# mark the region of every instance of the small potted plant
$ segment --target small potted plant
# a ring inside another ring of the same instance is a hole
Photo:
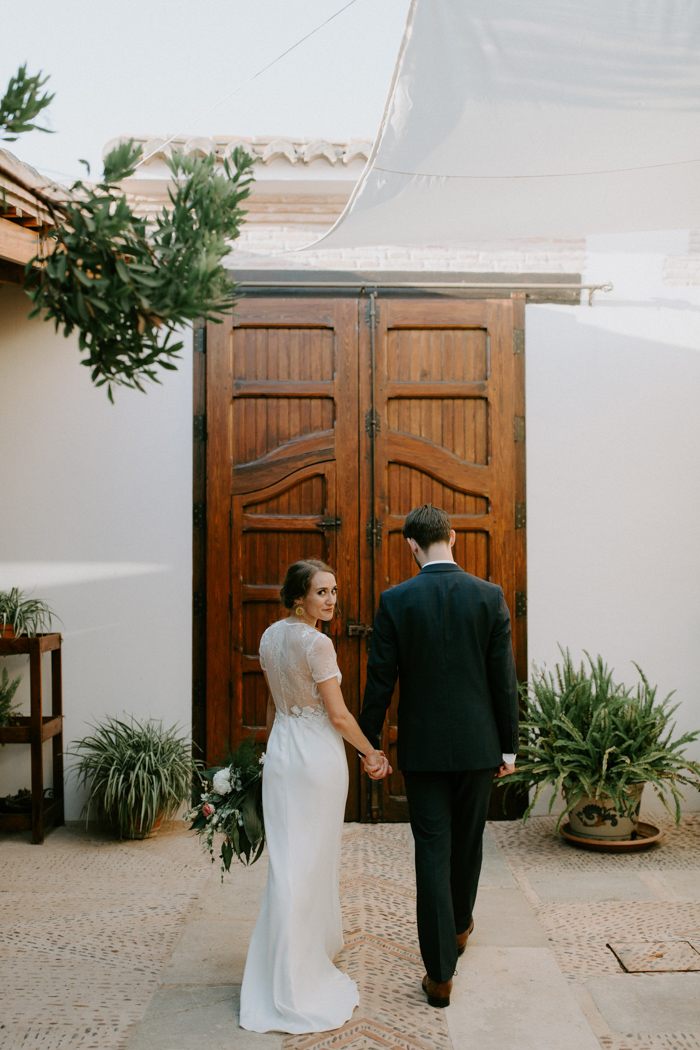
[[[595,661],[586,653],[588,664],[575,668],[568,649],[562,651],[563,665],[556,664],[554,673],[535,668],[531,683],[523,689],[525,742],[521,746],[515,772],[506,781],[536,789],[522,820],[526,821],[547,785],[554,788],[549,811],[561,791],[567,804],[557,820],[556,831],[568,816],[571,834],[586,840],[617,842],[636,840],[642,791],[645,784],[650,783],[666,809],[680,821],[681,785],[700,786],[700,764],[685,757],[685,747],[697,739],[700,732],[688,732],[674,738],[675,726],[671,719],[678,706],[670,706],[671,693],[662,701],[656,701],[657,687],[652,688],[638,665],[634,664],[641,678],[635,692],[613,681],[612,673],[599,655]]]
[[[6,667],[3,667],[0,677],[0,729],[13,725],[18,716],[19,706],[14,703],[14,697],[23,675],[19,675],[11,681]]]
[[[156,832],[164,820],[170,818],[190,796],[194,777],[200,765],[192,756],[190,739],[178,734],[178,727],[164,728],[162,722],[152,719],[141,722],[132,717],[128,722],[108,716],[102,723],[92,727],[94,732],[75,743],[70,754],[80,759],[72,772],[89,793],[83,809],[87,825],[92,815],[112,825],[121,838],[144,838]]]
[[[56,615],[45,601],[30,598],[16,587],[8,591],[0,591],[0,637],[19,637],[24,634],[35,637],[38,633],[50,631],[52,619]]]

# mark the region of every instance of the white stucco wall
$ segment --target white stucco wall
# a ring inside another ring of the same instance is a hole
[[[163,718],[166,724],[181,723],[188,731],[191,719],[191,608],[192,436],[191,335],[186,333],[182,364],[177,372],[162,372],[162,385],[149,384],[146,394],[119,388],[111,406],[104,390],[92,387],[88,370],[80,364],[76,337],[55,336],[52,324],[27,320],[28,301],[17,286],[0,285],[0,416],[4,450],[0,459],[0,590],[16,585],[48,601],[62,618],[65,744],[87,733],[87,723],[109,714]],[[0,795],[30,785],[29,746],[13,745],[0,749]],[[71,778],[67,779],[67,819],[77,819],[82,803]],[[26,670],[21,693],[28,714],[28,670],[26,657],[8,659],[8,669]]]
[[[531,660],[551,667],[558,658],[557,643],[570,647],[577,659],[584,648],[605,658],[625,684],[637,681],[634,659],[663,695],[676,689],[678,731],[700,729],[700,687],[698,683],[698,653],[700,649],[700,286],[671,284],[668,260],[688,252],[688,233],[672,233],[589,238],[585,281],[611,280],[615,287],[611,296],[599,295],[593,307],[530,306],[526,307],[529,648]],[[687,793],[688,808],[700,808],[700,794]],[[700,760],[699,743],[687,753]],[[644,809],[654,800],[648,788]]]
[[[529,645],[531,661],[554,664],[559,641],[579,657],[583,649],[602,654],[624,682],[634,682],[636,659],[662,694],[677,689],[679,730],[700,727],[700,694],[696,672],[700,616],[700,254],[686,233],[588,239],[584,281],[615,283],[612,295],[598,295],[593,308],[528,304],[526,315]],[[19,289],[0,285],[0,403],[4,448],[0,463],[0,588],[19,585],[50,601],[63,618],[66,742],[85,733],[87,722],[109,713],[151,715],[190,726],[191,498],[191,368],[189,343],[181,368],[144,394],[120,389],[112,407],[80,364],[75,340],[55,336],[50,324],[26,321],[26,301]],[[0,795],[29,784],[28,747],[0,748]],[[68,780],[68,819],[76,819],[82,802]],[[700,808],[700,796],[689,793],[687,808]],[[700,745],[688,753],[700,759]]]

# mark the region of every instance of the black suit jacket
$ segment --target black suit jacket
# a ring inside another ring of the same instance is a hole
[[[455,563],[437,563],[424,567],[419,575],[382,593],[375,620],[360,725],[375,747],[380,747],[381,731],[398,676],[400,689],[398,716],[398,767],[407,771],[456,771],[501,766],[502,754],[518,752],[518,693],[511,638],[510,617],[501,588],[465,572]]]

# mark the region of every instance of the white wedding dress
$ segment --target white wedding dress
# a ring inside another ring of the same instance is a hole
[[[254,1032],[278,1031],[297,1034],[337,1029],[350,1018],[360,999],[355,981],[335,967],[333,960],[343,946],[342,927],[339,899],[339,867],[343,819],[348,786],[347,760],[342,738],[331,725],[316,684],[340,675],[332,640],[303,621],[280,620],[265,631],[260,644],[260,663],[265,671],[277,711],[267,747],[263,779],[263,806],[269,861],[269,873],[259,916],[250,942],[241,992],[240,1026]]]

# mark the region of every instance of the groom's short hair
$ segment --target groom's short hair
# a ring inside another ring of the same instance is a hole
[[[414,539],[422,550],[426,550],[435,543],[450,542],[451,528],[450,519],[446,512],[430,504],[425,504],[412,510],[407,516],[402,531],[404,537]]]

